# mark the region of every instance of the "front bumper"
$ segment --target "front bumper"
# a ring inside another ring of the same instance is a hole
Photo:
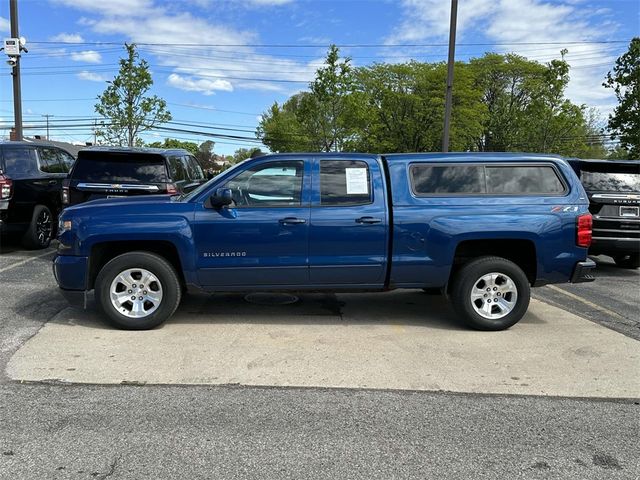
[[[571,283],[578,283],[591,282],[595,280],[595,277],[591,274],[596,267],[596,263],[590,259],[585,260],[587,261],[578,262],[575,267],[571,279]]]
[[[57,255],[54,260],[53,265],[53,273],[63,295],[70,305],[87,309],[87,296],[86,281],[87,277],[88,261],[87,257],[64,255]]]

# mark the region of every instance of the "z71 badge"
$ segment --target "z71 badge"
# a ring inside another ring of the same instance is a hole
[[[557,213],[558,212],[578,212],[579,209],[578,206],[554,206],[551,210],[551,212]]]

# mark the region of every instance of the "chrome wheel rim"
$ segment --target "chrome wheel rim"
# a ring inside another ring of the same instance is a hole
[[[44,245],[50,239],[52,230],[52,224],[51,215],[46,210],[42,210],[39,214],[36,220],[36,234],[39,244]]]
[[[123,271],[118,274],[112,282],[110,288],[110,299],[113,307],[121,314],[129,318],[139,319],[147,317],[157,310],[162,302],[163,294],[162,284],[157,277],[151,272],[142,268],[132,268]]]
[[[513,280],[506,274],[497,272],[493,272],[482,276],[473,285],[470,296],[472,306],[477,313],[484,318],[494,320],[502,318],[509,314],[516,306],[518,295],[517,288]]]

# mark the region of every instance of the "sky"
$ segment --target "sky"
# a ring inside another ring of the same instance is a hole
[[[18,0],[20,35],[26,38],[28,52],[21,57],[24,126],[40,126],[49,114],[52,139],[82,143],[93,140],[92,127],[96,98],[117,72],[124,42],[137,42],[141,57],[149,62],[154,81],[151,93],[164,98],[173,117],[172,131],[145,134],[144,139],[149,142],[169,137],[194,141],[215,140],[215,153],[228,154],[241,147],[261,146],[252,139],[261,115],[276,101],[281,103],[298,91],[304,90],[322,63],[328,45],[334,42],[356,67],[378,62],[446,61],[450,2],[446,0],[321,0]],[[569,49],[565,58],[572,67],[567,95],[573,102],[597,108],[603,120],[617,103],[614,94],[600,85],[617,57],[627,49],[630,38],[640,35],[640,0],[459,0],[456,60],[467,60],[487,52],[514,52],[543,63],[559,57],[561,48]],[[9,65],[0,65],[0,127],[13,123],[12,85]],[[0,0],[0,36],[9,37],[9,0]],[[45,128],[25,129],[26,135],[45,134]],[[0,129],[0,138],[8,138],[8,129]]]

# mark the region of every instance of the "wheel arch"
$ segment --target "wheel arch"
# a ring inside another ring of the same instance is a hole
[[[136,251],[143,251],[156,254],[168,261],[174,267],[183,289],[186,285],[182,264],[177,247],[169,241],[159,240],[128,240],[126,241],[113,241],[96,243],[91,248],[88,272],[87,285],[87,290],[93,289],[99,272],[109,261],[120,255]]]
[[[537,278],[538,266],[537,250],[534,241],[529,239],[515,238],[505,238],[501,239],[480,239],[464,240],[457,244],[449,277],[447,290],[449,291],[451,281],[463,265],[476,258],[484,256],[492,256],[504,258],[511,261],[520,267],[526,275],[530,285],[535,284]]]

